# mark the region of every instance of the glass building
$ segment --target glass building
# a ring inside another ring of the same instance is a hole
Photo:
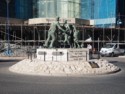
[[[114,26],[116,21],[116,8],[117,0],[82,0],[82,18],[89,19],[93,19],[96,26],[97,26],[101,27],[105,25],[105,27]]]
[[[6,0],[0,0],[0,17],[6,17],[7,15],[7,5]],[[10,17],[14,18],[15,16],[15,10],[14,12],[15,8],[15,4],[14,0],[11,0],[9,4],[9,17]]]
[[[28,19],[33,17],[32,14],[33,14],[32,9],[33,5],[32,4],[32,0],[15,0],[15,8],[16,6],[15,10],[16,18],[23,19]]]
[[[88,19],[90,20],[91,19],[95,18],[93,17],[94,10],[93,10],[94,9],[94,6],[92,6],[92,3],[93,3],[92,0],[81,0],[81,4],[82,6],[81,6],[81,18]],[[93,11],[92,10],[93,10]]]
[[[65,18],[80,18],[81,10],[81,3],[80,1],[82,0],[34,0],[33,7],[34,12],[33,13],[34,18],[37,17],[37,18],[42,17],[55,17],[57,16]]]
[[[125,6],[125,1],[123,0],[10,0],[9,7],[9,17],[14,18],[23,19],[36,18],[40,18],[40,17],[44,18],[51,17],[49,18],[54,18],[58,16],[62,18],[79,18],[91,20],[94,20],[94,25],[97,26],[101,27],[103,26],[108,27],[115,26],[118,20],[121,19],[123,25],[125,22],[125,18],[124,13],[125,15],[125,9],[124,4]],[[7,13],[6,15],[7,11],[6,0],[1,0],[0,3],[0,17],[6,17]]]
[[[32,10],[32,0],[10,0],[9,7],[9,17],[11,18],[26,19],[32,18],[32,13],[33,15]],[[6,17],[7,15],[7,5],[6,0],[1,0],[0,3],[0,17]]]
[[[102,26],[109,27],[114,27],[116,22],[116,17],[117,19],[116,14],[116,0],[95,0],[94,9],[95,10],[94,13],[95,25],[102,27]]]

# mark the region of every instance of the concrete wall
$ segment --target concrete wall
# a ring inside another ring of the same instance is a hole
[[[65,19],[69,21],[67,22],[70,24],[77,24],[90,25],[90,21],[88,20],[75,18],[62,18],[60,19],[60,23],[64,23],[64,21]],[[55,18],[32,18],[34,19],[29,19],[28,22],[28,24],[40,24],[49,23],[53,23],[55,20]]]
[[[9,18],[9,23],[12,24],[23,24],[24,22],[24,20],[12,18]],[[0,17],[0,23],[2,24],[6,24],[7,20],[8,19],[4,17]]]

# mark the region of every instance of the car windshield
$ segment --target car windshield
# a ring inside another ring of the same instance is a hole
[[[111,48],[115,45],[111,44],[108,44],[104,45],[104,48]]]

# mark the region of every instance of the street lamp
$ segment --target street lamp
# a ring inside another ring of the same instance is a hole
[[[9,6],[10,0],[6,0],[7,8],[7,31],[8,39],[7,37],[8,43],[9,45]]]
[[[9,31],[9,4],[11,0],[6,0],[7,8],[7,38],[8,48],[6,52],[7,53],[5,54],[10,56],[11,55],[10,44]]]
[[[121,18],[120,20],[120,16],[117,22],[118,28],[118,42],[119,44],[120,34],[120,26],[122,23]]]

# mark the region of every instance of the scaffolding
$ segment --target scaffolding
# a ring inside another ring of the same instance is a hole
[[[9,38],[10,44],[14,44],[19,45],[22,47],[31,46],[36,48],[40,46],[43,46],[44,42],[45,41],[47,37],[48,31],[50,24],[35,25],[31,25],[13,24],[14,25],[9,25],[10,29]],[[77,30],[81,31],[80,32],[79,41],[79,43],[84,45],[85,48],[88,42],[92,44],[93,48],[100,49],[105,43],[110,42],[115,42],[125,43],[125,28],[115,27],[117,28],[99,28],[91,26],[77,25]],[[8,33],[6,31],[7,27],[6,24],[0,24],[0,43],[7,43],[7,37]],[[85,41],[89,38],[93,39],[90,41]],[[99,44],[99,48],[98,47]]]

